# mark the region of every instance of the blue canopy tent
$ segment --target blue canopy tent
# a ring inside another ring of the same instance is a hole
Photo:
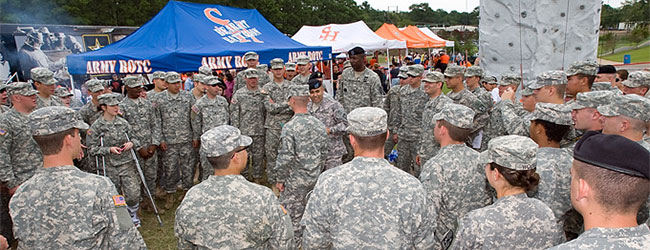
[[[169,1],[167,5],[154,17],[132,34],[119,41],[98,50],[67,56],[68,71],[72,74],[105,74],[120,73],[124,74],[147,73],[159,70],[183,72],[196,71],[202,64],[216,70],[246,67],[242,56],[249,51],[255,51],[260,55],[260,63],[267,63],[274,58],[281,58],[286,61],[295,61],[299,55],[308,55],[312,61],[331,60],[331,47],[318,47],[306,46],[284,35],[271,24],[256,9],[243,9],[211,4],[198,4],[173,1]]]

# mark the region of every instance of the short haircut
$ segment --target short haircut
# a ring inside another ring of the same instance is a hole
[[[650,180],[613,171],[586,163],[578,160],[574,160],[573,167],[577,178],[584,179],[595,192],[595,198],[596,202],[609,212],[628,213],[636,213],[647,199],[650,194]]]
[[[452,140],[460,142],[464,142],[471,134],[471,129],[460,128],[460,127],[455,126],[448,122],[444,120],[439,120],[438,123],[438,127],[443,127],[447,128],[449,136],[450,136]]]
[[[579,79],[586,78],[588,79],[588,86],[590,90],[595,80],[596,76],[594,75],[588,75],[581,73],[579,73],[574,76],[577,76]]]
[[[548,139],[555,142],[560,142],[569,132],[572,126],[568,125],[561,125],[557,124],[544,120],[539,119],[537,120],[533,120],[534,123],[539,124],[543,126],[545,130],[545,133]]]
[[[564,98],[565,93],[567,85],[566,84],[562,84],[560,85],[550,85],[550,87],[555,88],[556,92],[556,96],[563,98]]]
[[[523,188],[526,192],[534,190],[538,186],[540,177],[536,172],[536,169],[524,170],[515,170],[507,168],[493,162],[494,163],[490,163],[490,169],[492,170],[496,169],[505,179],[510,185]]]
[[[383,148],[386,140],[387,138],[387,132],[378,135],[365,137],[359,136],[352,134],[352,135],[357,143],[358,147],[364,150],[374,150],[379,148]]]
[[[65,136],[69,135],[74,137],[76,128],[73,128],[60,132],[52,134],[39,136],[33,136],[33,138],[36,142],[41,150],[41,151],[44,156],[58,154],[61,150],[63,146],[63,141]]]
[[[646,122],[636,119],[627,116],[621,115],[620,114],[619,119],[623,120],[627,120],[630,124],[630,129],[637,132],[643,133],[646,129]]]
[[[301,106],[305,106],[306,107],[309,101],[309,97],[307,96],[293,96],[294,100],[295,103]]]
[[[235,151],[231,151],[220,156],[214,157],[207,157],[207,159],[211,166],[215,169],[227,169],[233,156],[235,153]]]

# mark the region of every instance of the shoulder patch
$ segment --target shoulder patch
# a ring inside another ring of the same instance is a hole
[[[194,104],[191,108],[191,109],[193,112],[198,114],[199,112],[199,108],[195,105]]]
[[[4,136],[6,134],[6,130],[0,128],[0,136]]]
[[[124,197],[121,195],[116,195],[112,196],[113,201],[115,206],[126,206],[126,203]]]
[[[87,135],[91,135],[91,129],[89,129],[86,131]]]
[[[280,207],[285,215],[287,214],[287,210],[283,207],[285,206],[280,205]]]

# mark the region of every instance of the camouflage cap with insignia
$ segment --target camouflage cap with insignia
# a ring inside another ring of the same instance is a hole
[[[309,57],[306,55],[299,55],[296,61],[297,66],[298,65],[307,65],[310,61]]]
[[[54,74],[55,73],[50,70],[44,67],[38,67],[30,69],[30,72],[32,80],[35,81],[48,85],[49,85],[56,83],[48,80],[53,79]]]
[[[491,84],[498,84],[498,82],[497,77],[493,75],[489,75],[482,78],[481,81],[482,83]]]
[[[484,72],[482,68],[478,66],[471,66],[466,69],[464,76],[467,77],[477,76],[482,77]]]
[[[632,94],[630,95],[614,96],[612,103],[602,106],[598,107],[597,110],[602,116],[610,117],[622,115],[630,118],[646,122],[650,121],[650,112],[648,112],[650,109],[650,99],[638,95]]]
[[[407,75],[408,70],[408,66],[403,66],[399,68],[399,70],[398,77],[401,78],[408,78],[408,73]]]
[[[546,103],[539,102],[536,103],[534,112],[532,114],[531,121],[538,120],[542,120],[556,124],[561,125],[573,125],[572,115],[570,110],[566,108],[564,104],[560,104]]]
[[[167,71],[165,81],[168,83],[180,83],[181,81],[181,77],[179,73],[172,71],[168,72]]]
[[[7,92],[8,96],[11,96],[17,94],[17,95],[28,96],[36,95],[39,92],[33,88],[31,84],[26,82],[14,82],[7,87]]]
[[[576,95],[576,99],[568,106],[573,110],[588,108],[596,108],[602,106],[607,105],[611,103],[614,97],[614,93],[610,91],[606,90],[601,90],[599,91],[580,92]]]
[[[437,113],[433,116],[432,121],[434,123],[439,120],[444,120],[457,127],[467,129],[472,128],[473,119],[475,112],[471,109],[463,105],[452,103],[448,103],[443,107],[441,111]]]
[[[250,146],[252,142],[252,138],[242,134],[238,128],[228,125],[221,125],[205,132],[200,138],[201,142],[200,149],[200,153],[208,157],[217,157],[233,151],[241,147],[246,147]]]
[[[284,64],[284,60],[280,58],[275,58],[270,61],[271,69],[283,69],[285,65]]]
[[[207,76],[208,75],[212,75],[212,69],[210,67],[203,65],[199,67],[198,70],[199,73]]]
[[[90,79],[85,82],[86,87],[89,92],[94,92],[92,93],[103,91],[105,90],[105,87],[104,87],[102,82],[96,79]]]
[[[4,83],[0,83],[0,91],[5,90],[8,86],[8,85]]]
[[[75,111],[69,108],[61,106],[50,106],[37,109],[29,115],[30,122],[29,123],[32,135],[35,136],[42,136],[54,134],[65,131],[69,129],[74,128],[85,130],[89,128],[88,124],[84,123],[82,120],[78,120]]]
[[[57,87],[54,92],[54,95],[60,98],[66,97],[73,96],[73,95],[67,88],[63,87]]]
[[[436,82],[444,82],[444,76],[442,73],[435,71],[426,73],[422,81],[435,83]]]
[[[193,74],[192,78],[193,82],[196,82],[205,83],[206,80],[205,79],[207,76],[203,74],[199,73],[194,73],[196,74]]]
[[[252,60],[257,60],[259,59],[259,55],[255,52],[251,51],[244,53],[244,59],[245,61]]]
[[[535,169],[538,146],[531,138],[517,135],[508,135],[495,138],[489,141],[486,150],[479,155],[479,162],[483,165],[490,163],[495,163],[503,167],[515,170],[521,171]]]
[[[525,88],[521,90],[520,93],[523,96],[529,96],[533,94],[534,93],[533,90],[527,87],[523,87]]]
[[[106,105],[110,106],[117,105],[120,103],[121,94],[117,93],[106,93],[108,94],[103,94],[98,97],[98,103],[101,105]]]
[[[360,107],[362,108],[357,108],[351,111],[347,116],[349,124],[347,132],[354,135],[362,137],[367,137],[379,135],[388,132],[387,121],[387,115],[386,111],[380,108],[372,107]]]
[[[130,88],[142,87],[143,86],[141,81],[140,80],[137,76],[129,75],[131,76],[128,76],[123,79],[124,85],[125,85]]]
[[[258,71],[259,72],[267,72],[268,70],[268,65],[266,64],[258,64],[256,67],[256,68]]]
[[[522,80],[521,76],[517,74],[507,73],[508,74],[504,74],[501,76],[501,80],[499,81],[499,85],[504,86],[515,85],[519,85],[522,81]]]
[[[222,81],[217,77],[215,76],[208,76],[204,78],[205,82],[204,82],[206,85],[215,86]]]
[[[566,75],[568,76],[572,76],[578,74],[582,74],[592,76],[596,76],[598,71],[598,64],[594,61],[589,60],[585,61],[578,61],[571,63],[566,71]]]
[[[628,78],[622,82],[623,85],[629,88],[648,87],[650,86],[650,72],[644,71],[634,71],[636,72],[631,72],[628,76]]]
[[[546,71],[541,73],[537,76],[535,81],[534,83],[529,85],[528,87],[534,90],[539,89],[545,86],[560,85],[566,85],[567,83],[567,79],[566,75],[564,71],[558,70],[553,70],[549,71]]]
[[[444,74],[446,77],[450,77],[461,76],[463,75],[465,71],[465,67],[454,64],[452,64],[448,66],[444,72]]]
[[[288,71],[296,71],[296,64],[292,62],[287,62],[285,65],[285,70]]]
[[[253,68],[249,68],[247,69],[246,69],[241,72],[245,78],[257,78],[259,77],[258,72],[258,70]]]
[[[162,71],[155,71],[153,74],[152,79],[160,79],[165,80],[166,77],[166,73]]]
[[[610,91],[610,92],[618,90],[619,89],[611,85],[611,82],[595,82],[592,84],[591,91],[598,91],[603,90]]]
[[[293,96],[299,97],[300,96],[309,96],[309,85],[303,84],[291,84],[293,85],[289,85],[287,93],[287,99],[288,99]]]
[[[412,64],[414,65],[409,65],[408,68],[407,75],[411,77],[417,77],[422,76],[422,75],[424,72],[424,66],[419,64]]]

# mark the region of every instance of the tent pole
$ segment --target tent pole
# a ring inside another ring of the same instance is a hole
[[[334,76],[333,71],[334,59],[332,58],[330,58],[330,80],[332,88],[332,93],[330,93],[333,98],[334,96],[334,94],[336,87],[334,83]]]

